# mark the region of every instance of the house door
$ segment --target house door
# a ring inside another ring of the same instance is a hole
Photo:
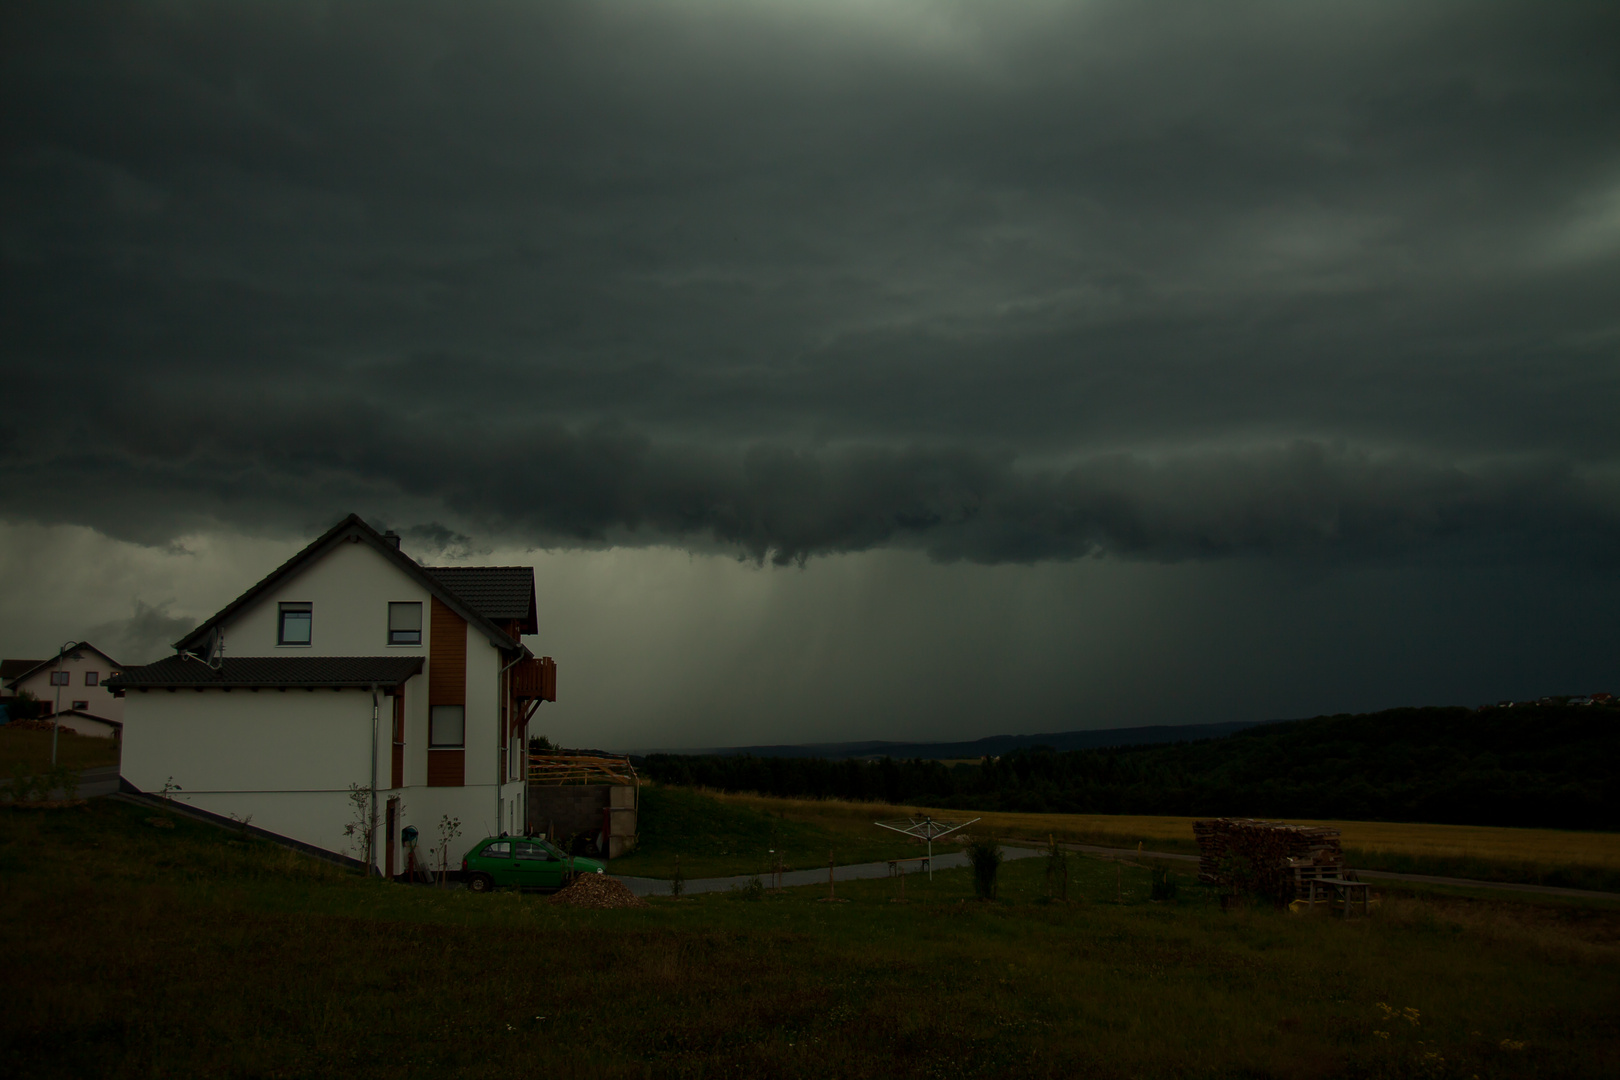
[[[387,800],[386,807],[386,852],[385,856],[386,872],[386,877],[391,880],[396,876],[396,857],[398,818],[398,797],[392,797]]]

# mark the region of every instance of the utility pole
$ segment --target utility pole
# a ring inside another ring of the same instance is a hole
[[[58,750],[58,739],[61,687],[63,683],[62,672],[63,659],[67,653],[77,647],[78,642],[65,642],[59,650],[56,666],[57,670],[52,680],[55,693],[55,703],[52,718],[52,740],[51,765],[53,769],[57,766]]]

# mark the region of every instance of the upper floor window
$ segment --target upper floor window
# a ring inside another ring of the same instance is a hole
[[[312,604],[307,602],[295,603],[281,602],[279,608],[278,645],[309,645],[311,641],[312,619]]]
[[[85,671],[84,685],[89,686],[95,686],[99,685],[99,673],[95,671]]]
[[[50,674],[50,684],[54,686],[65,686],[70,685],[71,673],[66,671],[57,671]]]
[[[420,645],[422,641],[422,604],[418,602],[389,602],[388,607],[388,645]]]

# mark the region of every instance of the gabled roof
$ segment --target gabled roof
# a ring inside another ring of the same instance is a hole
[[[199,658],[176,655],[145,666],[128,669],[106,684],[112,690],[143,688],[342,688],[392,687],[423,671],[423,656],[342,657],[307,656],[287,657],[224,657],[216,668]]]
[[[0,681],[8,681],[13,678],[25,674],[47,662],[42,660],[20,659],[2,659],[0,663]]]
[[[533,567],[458,566],[454,567],[423,567],[424,572],[463,599],[488,619],[499,624],[515,621],[522,623],[521,633],[538,633],[537,610]]]
[[[19,682],[48,667],[55,665],[58,658],[54,656],[48,659],[37,661],[5,661],[6,668],[0,676],[8,686]],[[106,660],[112,669],[122,670],[122,665],[86,641],[82,641],[75,644],[72,648],[64,650],[64,654],[90,651]],[[13,674],[9,666],[15,664],[30,664]]]
[[[475,626],[497,647],[508,650],[522,650],[523,646],[467,601],[435,578],[355,514],[351,514],[173,645],[177,651],[198,651],[206,648],[206,639],[212,630],[249,605],[274,586],[308,567],[341,543],[365,542],[408,576],[420,584],[463,619]]]

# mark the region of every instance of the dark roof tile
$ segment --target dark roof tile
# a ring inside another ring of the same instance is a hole
[[[485,618],[498,624],[513,620],[529,623],[534,613],[534,574],[532,566],[488,566],[442,567],[423,566],[423,571],[441,585],[455,594]]]
[[[105,684],[111,689],[187,687],[346,687],[393,686],[422,671],[424,660],[422,656],[338,657],[311,656],[291,657],[226,657],[217,670],[199,659],[173,656],[148,665],[128,668]]]

